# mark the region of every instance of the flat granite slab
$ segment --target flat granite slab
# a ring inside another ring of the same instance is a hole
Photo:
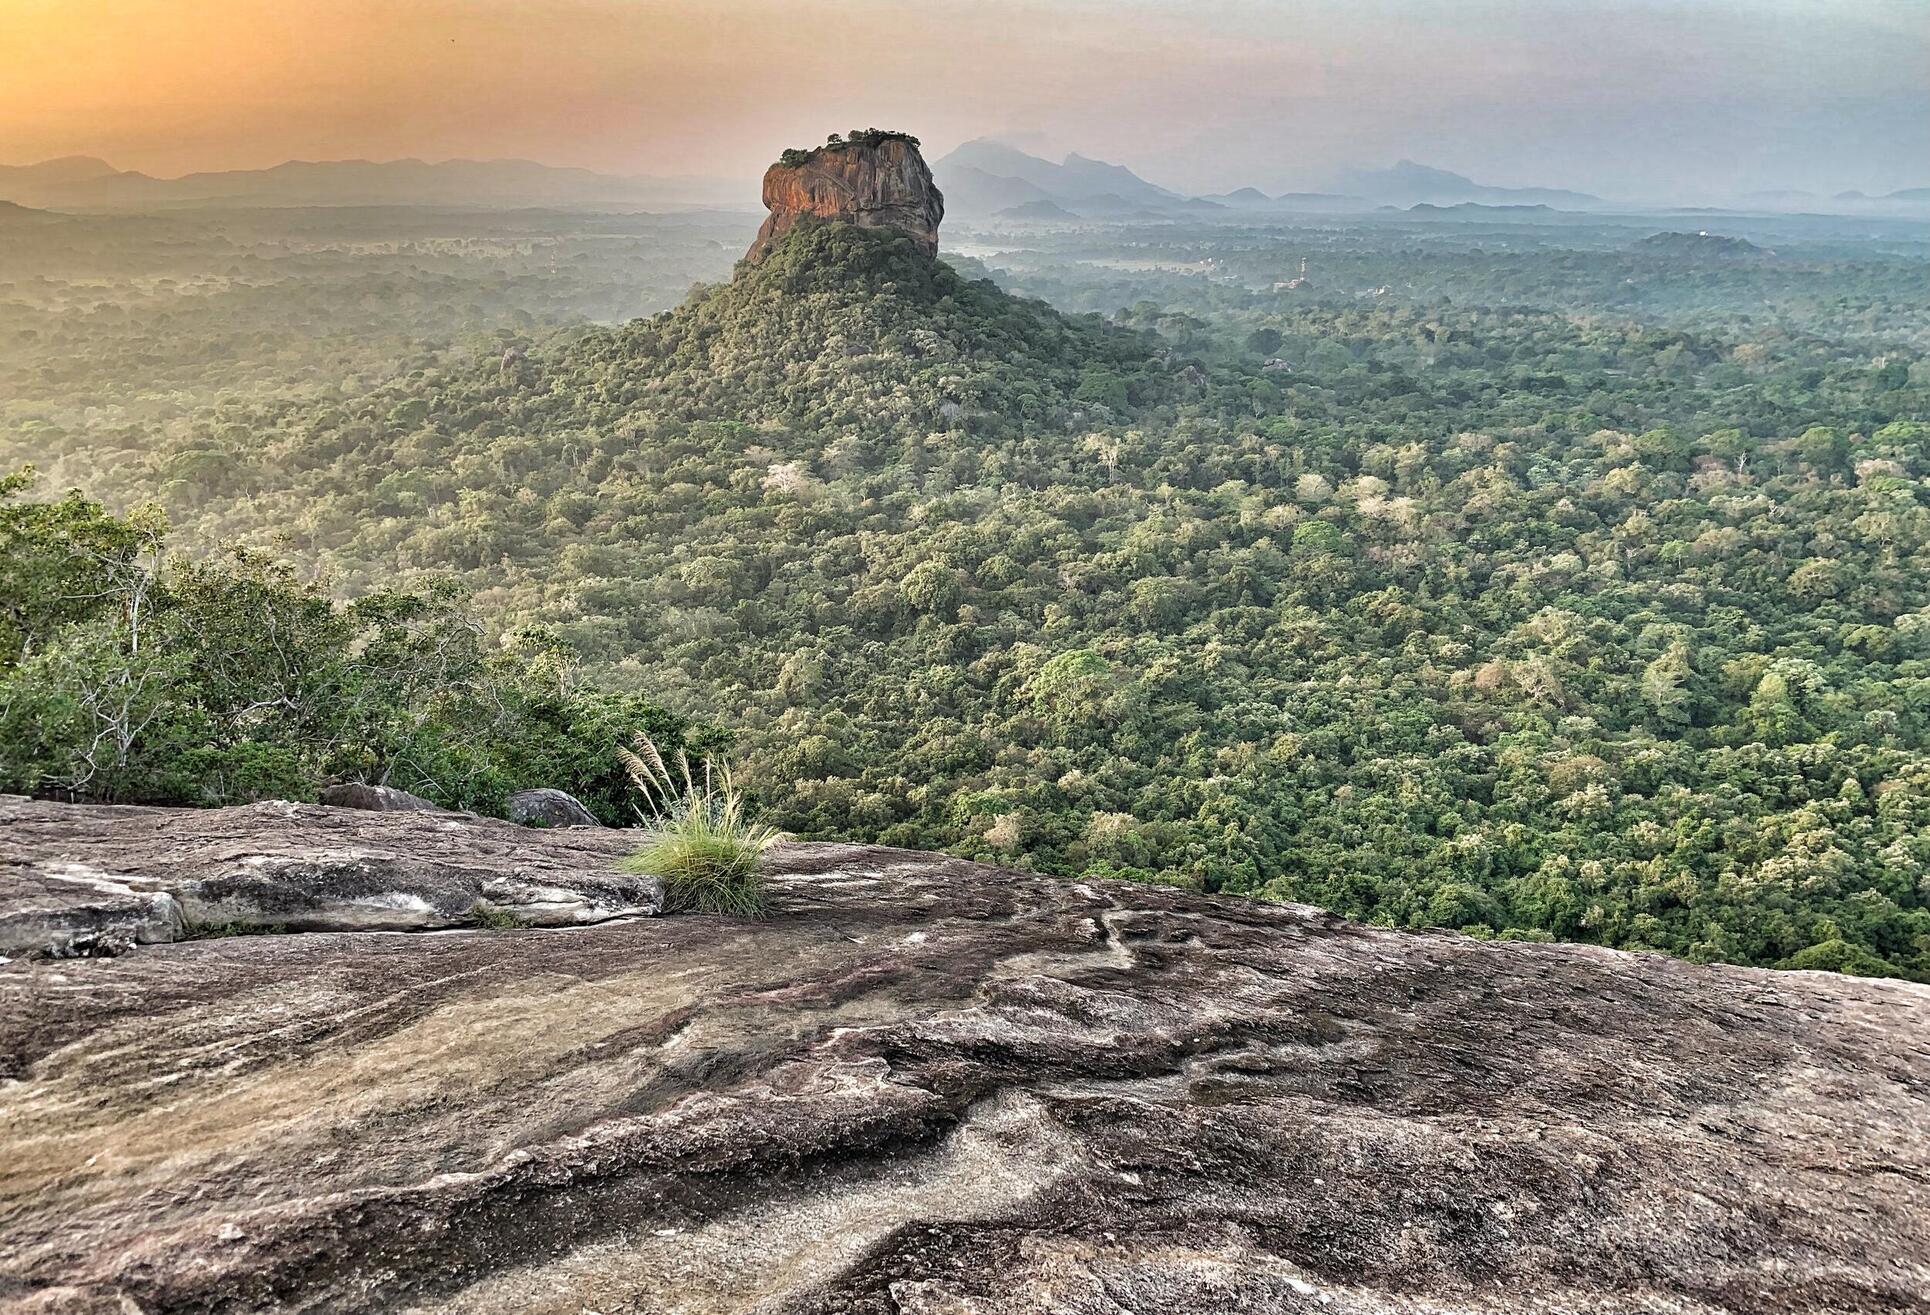
[[[116,954],[138,944],[260,931],[421,930],[504,920],[545,927],[656,913],[661,907],[661,883],[617,871],[618,860],[638,843],[636,833],[589,828],[536,831],[497,820],[446,812],[379,812],[274,802],[216,810],[77,806],[14,799],[0,802],[0,957],[78,957]]]
[[[112,959],[18,960],[0,968],[0,1309],[9,1312],[862,1312],[868,1315],[1400,1315],[1893,1313],[1930,1310],[1930,989],[1908,984],[1692,965],[1661,957],[1363,928],[1317,912],[1117,883],[1069,883],[900,850],[790,844],[772,854],[775,912],[761,922],[685,915],[546,929],[260,935],[140,946]],[[37,804],[29,851],[125,876],[100,811]],[[507,863],[575,870],[620,836],[483,830]],[[253,847],[285,820],[286,855],[344,838],[310,810],[247,809]],[[213,846],[230,813],[142,821],[156,836]],[[432,818],[414,836],[426,862],[444,835]]]

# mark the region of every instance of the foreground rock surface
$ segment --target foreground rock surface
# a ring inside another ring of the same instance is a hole
[[[661,883],[618,873],[615,862],[636,843],[634,834],[577,832],[536,841],[534,832],[505,822],[440,811],[380,812],[276,802],[219,810],[82,807],[24,801],[0,802],[0,957],[56,958],[118,954],[140,945],[240,932],[352,930],[409,931],[501,922],[556,926],[653,913],[661,907]]]
[[[760,261],[787,232],[806,219],[847,222],[863,227],[889,227],[909,235],[926,255],[935,255],[944,201],[915,142],[903,136],[889,136],[877,141],[851,141],[831,144],[803,154],[801,160],[772,164],[763,178],[762,199],[769,212],[745,258]]]
[[[795,844],[775,851],[775,913],[759,923],[687,915],[554,930],[260,936],[144,947],[115,960],[14,962],[0,972],[0,1308],[10,1311],[860,1312],[897,1315],[1552,1312],[1900,1312],[1930,1309],[1930,991],[1906,984],[1716,968],[1576,947],[1489,943],[1361,928],[1314,912],[1125,885],[1062,883],[899,850]],[[605,870],[607,832],[522,832],[515,853],[585,876]],[[72,809],[37,820],[39,839],[104,870],[110,825]],[[313,833],[299,809],[286,820],[291,848]]]

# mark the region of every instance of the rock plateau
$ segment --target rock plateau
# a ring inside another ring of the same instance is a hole
[[[790,152],[764,174],[761,197],[769,212],[745,258],[760,261],[796,224],[811,219],[846,222],[865,227],[893,228],[908,235],[928,255],[936,254],[938,229],[943,216],[943,200],[915,140],[902,134],[866,133],[807,152]]]
[[[394,812],[276,803],[209,811],[142,808],[81,808],[24,802],[0,802],[0,956],[19,958],[103,957],[144,945],[221,934],[273,931],[413,931],[497,923],[557,926],[658,912],[661,883],[616,872],[616,861],[635,844],[618,833],[557,835],[540,841],[527,828],[471,815],[403,807]]]
[[[793,1315],[1717,1315],[1930,1310],[1930,989],[1905,983],[1715,967],[1578,946],[1501,943],[1362,927],[1313,911],[1118,883],[1068,882],[880,847],[793,843],[773,852],[770,918],[640,917],[546,929],[288,933],[141,945],[115,958],[18,960],[0,967],[0,1303],[6,1312],[784,1312]],[[262,806],[208,813],[0,804],[0,879],[15,912],[39,902],[43,922],[92,918],[74,888],[204,892],[261,869],[295,899],[306,853],[322,887],[340,881],[346,851],[437,866],[454,889],[606,890],[625,835],[597,828],[526,831],[458,816]]]

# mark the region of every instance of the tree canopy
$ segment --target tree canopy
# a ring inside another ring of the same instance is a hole
[[[1312,902],[1380,923],[1661,950],[1699,960],[1930,976],[1930,386],[1898,264],[1732,262],[1654,279],[1654,313],[1603,312],[1631,267],[1653,274],[1673,258],[1665,248],[1509,255],[1364,239],[1334,260],[1433,271],[1456,295],[1300,294],[1077,260],[980,279],[973,261],[932,262],[893,234],[835,224],[802,226],[762,263],[664,313],[613,327],[504,330],[482,345],[416,356],[378,382],[316,397],[224,395],[144,444],[137,467],[195,543],[283,534],[355,601],[338,603],[253,557],[161,573],[170,608],[261,589],[356,665],[371,634],[412,653],[455,624],[423,581],[445,572],[474,604],[452,657],[519,691],[509,704],[553,725],[528,671],[565,649],[605,688],[730,727],[756,799],[786,830],[951,851],[1071,876],[1117,875]],[[93,654],[126,642],[120,623],[20,603],[5,635],[70,633]],[[325,730],[303,771],[415,759],[379,734]],[[411,778],[501,783],[517,775],[507,740]],[[208,725],[230,728],[264,678],[218,665]],[[1013,291],[1124,309],[1070,315]],[[1809,334],[1758,318],[1797,302]],[[1162,261],[1176,237],[1110,249]],[[1235,235],[1196,244],[1257,264]],[[1704,298],[1691,323],[1671,309],[1687,288]],[[146,521],[101,539],[109,558]]]

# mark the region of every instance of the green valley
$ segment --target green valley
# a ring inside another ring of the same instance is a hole
[[[1721,261],[1626,221],[1578,227],[1324,220],[1301,231],[1206,223],[973,236],[970,256],[927,257],[896,231],[806,222],[763,260],[640,319],[617,310],[629,297],[669,304],[680,269],[639,292],[597,288],[581,220],[559,219],[520,257],[528,287],[503,289],[448,243],[381,258],[391,290],[358,310],[383,326],[381,351],[285,332],[216,347],[197,315],[238,287],[80,279],[73,271],[0,271],[9,362],[0,453],[123,508],[157,500],[188,554],[215,563],[229,541],[295,564],[285,588],[358,599],[389,589],[452,590],[494,669],[562,671],[568,699],[638,700],[659,732],[726,739],[764,816],[794,833],[944,850],[1067,877],[1114,876],[1313,903],[1377,923],[1659,950],[1696,959],[1930,978],[1930,379],[1922,230],[1860,245],[1832,231],[1774,233]],[[227,772],[198,785],[125,777],[111,797],[220,803],[290,786],[286,774]],[[474,781],[547,786],[569,772],[547,763],[420,771],[409,788],[484,807]],[[676,238],[690,276],[716,276],[744,230],[721,216],[630,243]],[[90,358],[70,350],[133,318],[182,328],[166,356]],[[366,254],[303,253],[300,287],[338,301]],[[6,761],[9,790],[57,786],[59,745]],[[1305,248],[1328,251],[1306,289],[1273,286]],[[292,771],[337,775],[357,764],[323,745]],[[4,677],[16,708],[47,668],[16,664]]]

